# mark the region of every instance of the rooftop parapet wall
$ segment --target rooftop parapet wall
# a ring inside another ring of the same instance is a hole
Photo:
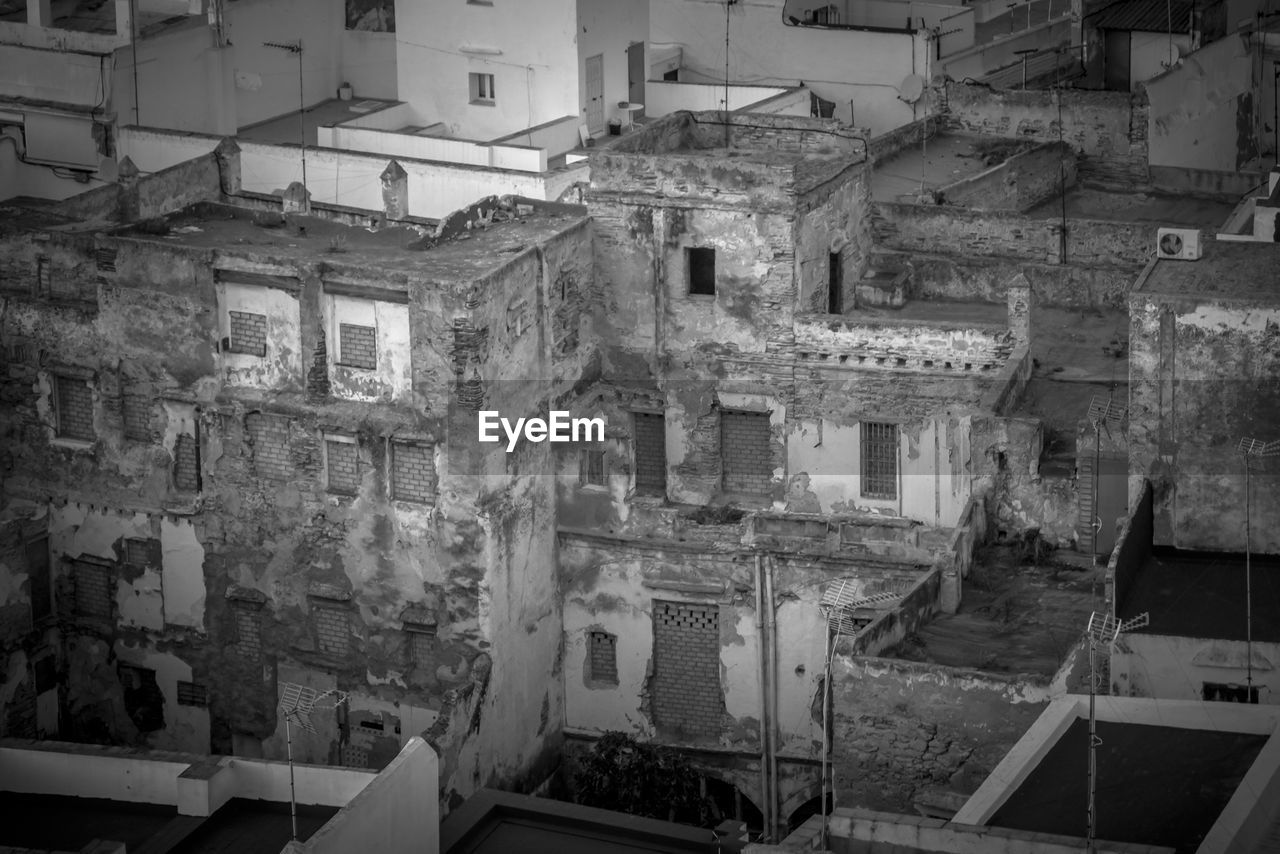
[[[1062,192],[1063,188],[1075,185],[1077,174],[1076,156],[1068,144],[1059,142],[1049,142],[1013,156],[1004,162],[982,172],[943,187],[938,192],[946,204],[982,211],[1026,211]]]
[[[1081,179],[1121,186],[1144,186],[1148,183],[1147,102],[1145,94],[1064,89],[1060,90],[997,90],[977,85],[949,82],[946,87],[945,121],[947,129],[999,137],[1035,139],[1048,142],[1061,139],[1083,155],[1080,170]]]

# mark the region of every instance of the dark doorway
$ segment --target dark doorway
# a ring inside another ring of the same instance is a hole
[[[645,65],[645,43],[632,43],[627,49],[628,77],[628,99],[630,103],[643,105],[645,101],[645,84],[647,77]],[[633,118],[639,118],[644,115],[644,111],[640,110],[633,113]]]
[[[840,252],[831,252],[829,256],[828,285],[828,314],[843,314],[843,271]]]
[[[1106,30],[1104,59],[1105,67],[1105,88],[1114,91],[1130,91],[1130,67],[1131,33],[1126,30]]]

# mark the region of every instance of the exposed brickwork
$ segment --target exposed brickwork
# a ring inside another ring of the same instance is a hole
[[[427,504],[433,504],[435,499],[436,477],[433,460],[433,450],[430,446],[398,442],[391,442],[391,466],[392,496],[396,500]]]
[[[431,665],[436,655],[436,643],[434,634],[415,631],[409,633],[411,662],[417,667],[427,667]]]
[[[259,356],[266,356],[267,319],[265,315],[231,310],[229,314],[229,341],[228,352]]]
[[[252,413],[246,417],[246,428],[252,442],[254,466],[256,473],[261,477],[276,479],[289,479],[294,472],[290,459],[288,449],[289,435],[289,420],[283,417]]]
[[[74,561],[74,570],[75,612],[79,616],[111,619],[113,612],[113,575],[107,567],[84,561]]]
[[[768,413],[724,411],[721,417],[721,457],[723,465],[723,485],[726,492],[758,495],[768,493],[772,484],[773,465],[770,444],[770,422]]]
[[[261,638],[260,617],[259,611],[255,608],[240,605],[233,607],[235,638],[232,648],[235,655],[251,661],[256,661],[260,659],[262,650]]]
[[[208,687],[199,683],[184,681],[178,681],[176,685],[177,691],[177,701],[179,705],[205,708],[208,704]]]
[[[660,413],[634,413],[634,438],[635,488],[637,493],[643,495],[666,496],[666,487],[667,463],[665,441],[665,417]]]
[[[328,440],[325,443],[327,482],[328,491],[342,494],[356,494],[359,484],[359,464],[358,445],[352,442]]]
[[[344,657],[349,653],[350,630],[349,614],[346,610],[328,605],[313,604],[311,610],[312,619],[315,627],[317,643],[320,651],[333,657]]]
[[[123,426],[125,438],[134,441],[147,441],[152,438],[150,424],[152,409],[151,401],[148,396],[134,392],[127,392],[122,396],[121,405]]]
[[[653,714],[659,727],[676,730],[685,737],[716,736],[720,731],[724,702],[720,679],[719,609],[716,605],[689,604],[654,600],[654,651]]]
[[[177,437],[174,449],[174,459],[173,474],[175,487],[180,491],[191,492],[199,491],[200,485],[199,460],[197,444],[193,436],[185,433]]]
[[[339,324],[339,365],[370,370],[376,369],[377,361],[377,332],[376,327],[347,324]]]
[[[128,538],[124,544],[124,562],[131,567],[159,567],[160,563],[158,559],[160,546],[159,541],[154,539]]]
[[[590,681],[617,684],[618,680],[616,650],[617,636],[601,631],[592,631],[587,634],[588,652],[588,660],[587,664]]]
[[[57,412],[58,436],[85,441],[91,441],[95,439],[93,420],[93,392],[83,380],[59,376],[54,378]]]

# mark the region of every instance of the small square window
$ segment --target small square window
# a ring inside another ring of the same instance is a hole
[[[469,74],[470,99],[473,104],[481,104],[492,105],[495,101],[495,81],[493,73],[477,73],[473,72]]]
[[[715,280],[715,250],[710,248],[696,247],[686,248],[686,261],[688,285],[688,293],[692,295],[715,295],[716,291]]]
[[[580,484],[584,486],[595,486],[602,487],[606,486],[606,479],[605,456],[604,451],[599,449],[589,449],[582,452],[580,464]]]
[[[202,708],[206,708],[208,704],[207,686],[199,683],[184,681],[178,681],[176,685],[177,689],[177,701],[179,705]]]

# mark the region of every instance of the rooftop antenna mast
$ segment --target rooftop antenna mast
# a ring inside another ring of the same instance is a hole
[[[1110,395],[1106,400],[1096,396],[1091,399],[1087,416],[1093,427],[1095,438],[1095,451],[1092,478],[1092,519],[1089,524],[1092,531],[1092,563],[1096,568],[1098,561],[1098,541],[1103,525],[1101,516],[1099,492],[1100,482],[1100,459],[1101,433],[1104,426],[1110,431],[1111,425],[1121,425],[1127,416],[1128,409],[1114,402]],[[1097,580],[1095,572],[1094,587],[1095,601],[1097,596]]]
[[[731,148],[731,131],[729,115],[730,101],[730,9],[738,0],[725,0],[726,15],[725,22],[725,67],[724,90],[724,124],[725,148]]]
[[[1121,634],[1149,624],[1149,614],[1145,612],[1121,623],[1114,616],[1100,612],[1092,612],[1086,630],[1089,647],[1090,677],[1089,711],[1088,796],[1086,850],[1088,854],[1096,854],[1097,815],[1096,810],[1096,782],[1097,778],[1096,759],[1097,748],[1102,743],[1096,733],[1096,717],[1095,700],[1098,688],[1098,675],[1096,669],[1096,660],[1098,649],[1105,647],[1109,655],[1112,652]]]
[[[1252,607],[1251,584],[1251,517],[1250,457],[1264,458],[1280,456],[1280,439],[1265,442],[1252,438],[1241,438],[1237,444],[1237,449],[1242,455],[1245,479],[1245,531],[1246,629],[1246,702],[1253,703],[1252,660]]]
[[[306,145],[305,103],[303,73],[303,44],[300,38],[297,42],[286,43],[272,42],[263,42],[264,46],[287,51],[297,56],[298,62],[300,138],[302,182],[304,190],[307,190]]]
[[[860,628],[853,614],[855,610],[877,605],[897,603],[902,597],[897,593],[884,592],[858,596],[857,589],[860,585],[853,579],[841,579],[830,584],[820,600],[819,607],[827,625],[823,689],[823,748],[821,766],[821,848],[826,849],[829,819],[828,800],[834,788],[830,766],[831,742],[831,671],[833,658],[841,637],[856,635]]]
[[[297,810],[292,743],[292,728],[296,726],[308,732],[316,733],[310,714],[317,709],[333,709],[347,702],[347,693],[332,689],[321,692],[314,688],[295,683],[283,682],[281,686],[281,695],[278,708],[285,721],[287,752],[289,768],[292,841],[298,840]]]

